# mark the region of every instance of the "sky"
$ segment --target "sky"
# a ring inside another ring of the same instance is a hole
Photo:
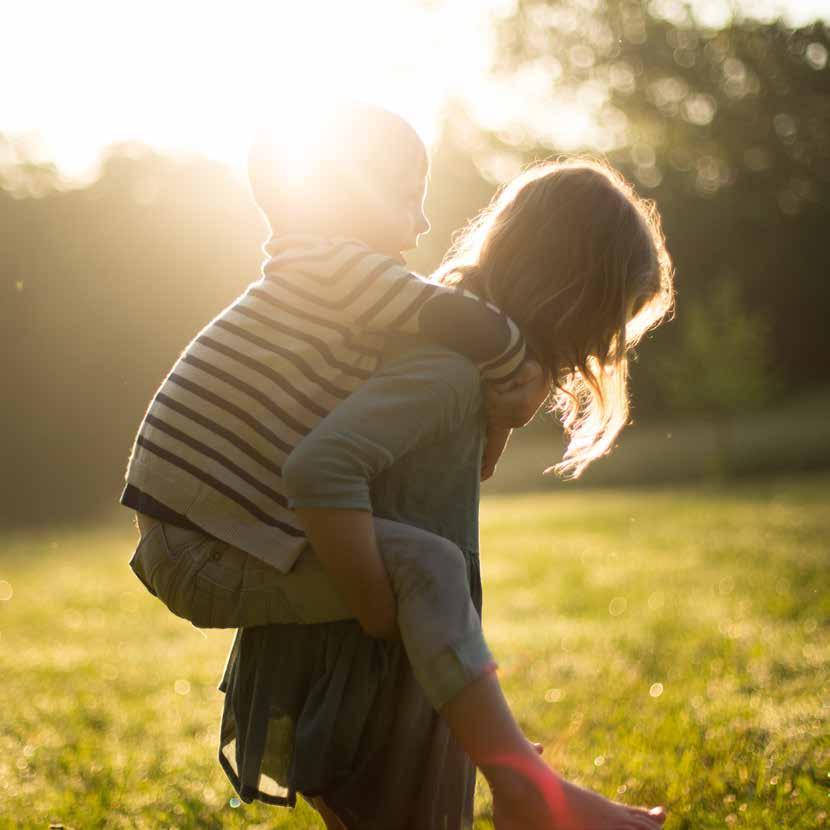
[[[242,169],[248,143],[257,126],[268,123],[289,129],[279,116],[298,100],[313,108],[314,97],[340,91],[390,107],[410,119],[428,143],[435,139],[442,107],[450,96],[465,98],[486,117],[488,108],[505,106],[487,80],[493,49],[491,19],[512,10],[514,0],[334,0],[330,2],[145,0],[139,3],[122,0],[25,0],[0,10],[4,40],[0,56],[0,77],[4,78],[0,112],[0,133],[26,142],[35,160],[54,160],[67,178],[93,178],[100,150],[111,142],[136,139],[173,154],[200,153]],[[780,10],[794,26],[821,16],[830,20],[830,0],[752,0],[753,14],[774,16]],[[716,24],[728,7],[727,0],[696,0],[700,15]],[[567,120],[572,141],[579,142],[583,119],[575,108]],[[0,165],[13,161],[9,147],[0,142]]]

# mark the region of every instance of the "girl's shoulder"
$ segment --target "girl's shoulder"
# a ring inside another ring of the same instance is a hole
[[[388,338],[384,349],[380,367],[374,375],[380,377],[405,376],[428,387],[440,387],[449,388],[460,399],[471,405],[478,405],[481,400],[481,377],[479,369],[474,362],[459,353],[442,346],[420,342],[413,338]]]

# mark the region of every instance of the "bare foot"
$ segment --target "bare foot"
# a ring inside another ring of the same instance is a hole
[[[488,768],[486,774],[492,790],[495,830],[659,830],[666,818],[663,808],[646,809],[631,807],[610,801],[598,794],[574,785],[560,778],[534,754],[518,759],[512,764],[501,764],[496,768]]]

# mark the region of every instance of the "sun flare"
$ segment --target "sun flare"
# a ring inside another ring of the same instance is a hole
[[[512,0],[402,0],[390,3],[355,0],[348,4],[326,0],[312,4],[242,0],[206,4],[188,0],[148,0],[140,5],[90,0],[77,4],[30,0],[11,6],[2,17],[7,36],[0,57],[0,73],[15,82],[5,85],[0,136],[0,166],[15,162],[15,148],[1,141],[4,133],[24,146],[27,161],[56,161],[65,175],[75,179],[93,178],[100,150],[111,142],[137,140],[167,152],[204,154],[243,171],[247,147],[263,121],[284,129],[300,130],[303,121],[286,123],[284,115],[298,99],[311,102],[329,94],[344,94],[387,107],[409,119],[429,145],[436,138],[447,101],[458,99],[485,125],[510,134],[529,129],[539,138],[566,149],[589,146],[607,150],[589,106],[550,98],[552,75],[511,80],[510,89],[500,90],[491,75],[495,43],[493,19],[512,12]],[[827,13],[824,0],[753,0],[756,15],[780,8],[794,23]],[[698,0],[697,6],[714,14],[727,0]],[[544,107],[538,107],[531,94],[541,87],[546,97]],[[547,123],[529,124],[538,111]]]
[[[303,120],[283,118],[307,101],[310,117],[314,101],[331,94],[349,95],[393,109],[412,122],[428,144],[435,138],[442,109],[448,97],[474,91],[490,62],[489,9],[503,5],[497,0],[423,5],[415,1],[385,4],[357,0],[353,3],[274,3],[198,4],[185,0],[172,4],[153,0],[136,7],[127,31],[114,5],[97,0],[77,6],[32,0],[13,11],[15,31],[38,33],[35,47],[31,38],[9,39],[4,49],[5,76],[21,79],[5,94],[3,131],[28,137],[35,158],[55,159],[68,175],[90,174],[100,148],[113,141],[138,140],[174,153],[201,153],[243,169],[247,145],[261,126],[301,131]]]

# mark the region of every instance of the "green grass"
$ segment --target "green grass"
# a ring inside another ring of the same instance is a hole
[[[720,420],[700,415],[674,416],[669,420],[639,420],[635,415],[634,422],[620,433],[613,452],[588,468],[578,481],[565,482],[553,476],[542,477],[542,470],[560,460],[562,449],[561,430],[553,416],[541,414],[525,429],[515,431],[506,454],[499,464],[498,473],[484,488],[489,495],[542,490],[549,492],[580,492],[590,488],[628,487],[633,484],[654,486],[669,483],[686,483],[746,477],[796,475],[830,469],[830,389],[818,389],[807,395],[781,401],[761,411],[753,410]]]
[[[665,803],[672,812],[668,828],[814,828],[828,823],[830,602],[830,476],[731,485],[488,497],[482,511],[485,626],[506,690],[528,735],[545,743],[548,761],[573,780],[630,803]],[[133,536],[126,518],[116,526],[7,535],[0,542],[0,703],[0,827],[46,827],[51,820],[69,827],[306,828],[322,826],[304,804],[293,812],[256,805],[231,806],[232,791],[215,761],[221,694],[215,690],[230,639],[229,632],[201,632],[171,616],[138,585],[126,565]],[[488,790],[482,784],[477,797],[477,828],[490,827]]]

